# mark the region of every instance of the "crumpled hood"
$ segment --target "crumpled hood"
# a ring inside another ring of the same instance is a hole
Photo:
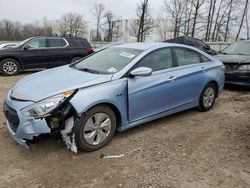
[[[56,68],[47,70],[37,73],[30,75],[19,81],[13,86],[11,93],[13,92],[13,96],[21,96],[31,101],[35,102],[57,94],[70,90],[87,87],[94,85],[99,84],[110,81],[113,75],[104,75],[94,74],[82,71],[77,70],[72,68],[68,65],[60,67]]]
[[[223,54],[219,54],[216,56],[215,57],[224,63],[250,63],[250,56],[246,55],[235,55]]]

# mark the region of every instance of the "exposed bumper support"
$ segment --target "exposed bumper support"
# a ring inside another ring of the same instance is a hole
[[[6,123],[6,127],[9,133],[14,140],[20,145],[26,148],[26,149],[30,149],[30,147],[25,140],[18,138],[14,132],[12,130],[10,126],[8,120]]]

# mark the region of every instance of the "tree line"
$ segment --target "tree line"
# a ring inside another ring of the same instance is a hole
[[[0,40],[7,41],[18,41],[34,36],[48,36],[52,35],[52,27],[51,27],[46,19],[43,20],[41,25],[39,22],[23,24],[19,22],[12,21],[8,19],[4,19],[0,21]]]
[[[170,18],[172,23],[168,29],[172,33],[173,37],[177,37],[181,35],[185,35],[193,37],[197,36],[197,35],[206,41],[218,41],[239,40],[240,35],[244,27],[246,31],[246,38],[250,40],[249,29],[249,18],[248,14],[249,10],[249,0],[165,0],[164,5],[162,19],[166,20]],[[159,33],[166,30],[165,26],[160,26]],[[162,39],[166,36],[162,35]]]
[[[138,0],[136,11],[136,18],[130,21],[127,26],[126,31],[132,37],[139,42],[145,41],[150,34],[155,31],[161,40],[177,37],[183,35],[200,38],[206,41],[220,41],[239,40],[242,32],[246,39],[250,39],[249,14],[249,0],[163,0],[163,6],[159,9],[157,18],[153,18],[151,4],[153,0]],[[83,36],[87,34],[88,26],[87,22],[81,14],[73,13],[66,13],[57,21],[56,26],[52,26],[46,19],[32,24],[23,24],[6,19],[0,21],[0,40],[21,40],[33,36],[41,35],[46,36],[54,35],[67,36]],[[110,10],[106,9],[105,5],[101,3],[96,3],[90,9],[90,13],[93,17],[95,21],[95,28],[90,28],[90,37],[92,41],[111,41],[115,42],[120,41],[124,31],[122,27],[122,17],[116,15]]]

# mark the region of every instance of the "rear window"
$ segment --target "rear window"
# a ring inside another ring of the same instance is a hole
[[[63,47],[67,45],[67,44],[64,39],[57,38],[59,39],[48,39],[49,48],[50,47]]]
[[[91,46],[87,40],[83,38],[67,38],[66,40],[69,42],[70,46],[75,47],[87,48],[91,48]]]

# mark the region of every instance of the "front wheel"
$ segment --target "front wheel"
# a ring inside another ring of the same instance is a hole
[[[3,75],[8,76],[17,75],[20,71],[20,65],[16,60],[9,58],[7,59],[5,59],[1,61],[0,66],[0,71]]]
[[[79,149],[87,151],[95,151],[103,147],[109,143],[113,137],[116,130],[117,123],[115,114],[112,109],[107,106],[101,105],[99,106],[93,107],[93,108],[86,112],[80,123],[77,131],[76,132],[77,144],[79,148]]]
[[[213,83],[209,83],[203,90],[200,97],[199,104],[199,109],[202,111],[208,111],[213,107],[217,94],[217,88]]]

